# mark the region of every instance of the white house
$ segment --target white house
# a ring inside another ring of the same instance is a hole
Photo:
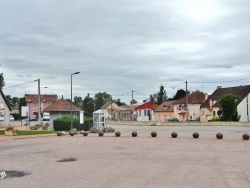
[[[10,116],[11,108],[5,96],[2,91],[1,89],[0,92],[0,127],[8,126],[10,123]]]

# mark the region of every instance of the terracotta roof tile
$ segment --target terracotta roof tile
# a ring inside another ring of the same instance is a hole
[[[59,111],[71,111],[71,103],[68,101],[62,98],[62,99],[59,100],[54,103],[43,110],[44,112]],[[72,111],[80,111],[82,110],[78,107],[74,105],[72,105]]]
[[[57,101],[58,100],[58,96],[54,94],[43,94],[45,95],[40,95],[41,97],[41,102],[49,102],[53,103]],[[26,94],[26,102],[38,102],[38,94]]]
[[[205,95],[204,93],[199,91],[196,91],[188,95],[188,104],[202,104],[205,100]],[[186,97],[184,97],[174,102],[174,104],[185,104],[186,102]]]
[[[154,111],[157,112],[163,112],[161,111],[168,112],[173,112],[174,110],[173,102],[174,104],[175,100],[174,100],[172,101],[165,101]],[[167,108],[165,111],[164,107],[168,107]]]

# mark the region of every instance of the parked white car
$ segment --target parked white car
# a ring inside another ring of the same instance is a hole
[[[14,123],[15,120],[13,116],[11,114],[10,117],[10,121],[13,121]]]

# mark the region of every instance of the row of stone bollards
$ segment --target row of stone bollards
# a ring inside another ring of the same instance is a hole
[[[243,140],[249,140],[249,134],[246,134],[246,133],[242,135]],[[217,133],[216,136],[217,139],[221,139],[223,138],[223,134],[221,133]],[[197,139],[198,137],[199,139],[199,134],[198,132],[194,132],[193,134],[193,138]],[[171,135],[172,138],[177,138],[178,134],[176,132],[172,132]],[[157,136],[157,132],[156,131],[152,131],[151,134],[152,137],[156,137]],[[116,131],[115,134],[116,137],[120,137],[121,135],[122,134],[118,131]],[[133,131],[131,135],[133,136],[131,137],[137,137],[137,132],[135,131]],[[99,132],[98,134],[101,138],[104,134],[103,132]],[[83,136],[87,136],[88,134],[88,132],[83,132]]]
[[[249,134],[246,133],[242,135],[243,140],[249,140]],[[223,138],[223,134],[221,133],[217,133],[216,136],[217,139],[221,139]],[[198,137],[199,139],[199,134],[198,132],[194,132],[193,134],[193,138],[197,139]],[[171,135],[172,138],[177,138],[178,134],[176,132],[172,132]],[[157,136],[157,132],[156,131],[152,131],[151,134],[152,137],[156,137]],[[120,137],[121,136],[121,132],[117,131],[116,130],[115,135],[116,137]],[[133,136],[131,137],[137,137],[137,132],[135,131],[133,131],[131,135]],[[76,135],[76,132],[72,131],[71,132],[70,130],[69,135],[72,136]],[[87,133],[86,131],[82,133],[84,137],[85,136],[88,136],[88,131]],[[101,138],[104,134],[103,132],[99,132],[98,134]],[[66,134],[62,134],[62,132],[58,132],[57,135],[60,136],[64,135]]]

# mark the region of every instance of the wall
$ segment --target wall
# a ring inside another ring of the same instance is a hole
[[[168,121],[168,119],[175,117],[175,116],[173,112],[155,112],[155,121]]]
[[[250,96],[248,93],[248,96],[243,100],[241,102],[237,107],[238,115],[240,115],[241,116],[240,121],[241,122],[246,122],[250,120],[249,114],[250,106],[249,101],[250,103]],[[248,111],[248,116],[247,113],[247,109]]]
[[[5,102],[5,101],[1,94],[0,95],[0,102],[1,106],[0,108],[2,109],[0,109],[2,116],[1,118],[0,116],[1,121],[0,119],[0,125],[1,127],[8,126],[10,123],[10,111],[6,103]]]
[[[164,122],[146,121],[109,121],[105,123],[107,126],[111,126],[115,124],[116,125],[123,125],[140,126],[150,126],[154,124],[162,126],[249,126],[250,128],[250,122],[187,122]]]

